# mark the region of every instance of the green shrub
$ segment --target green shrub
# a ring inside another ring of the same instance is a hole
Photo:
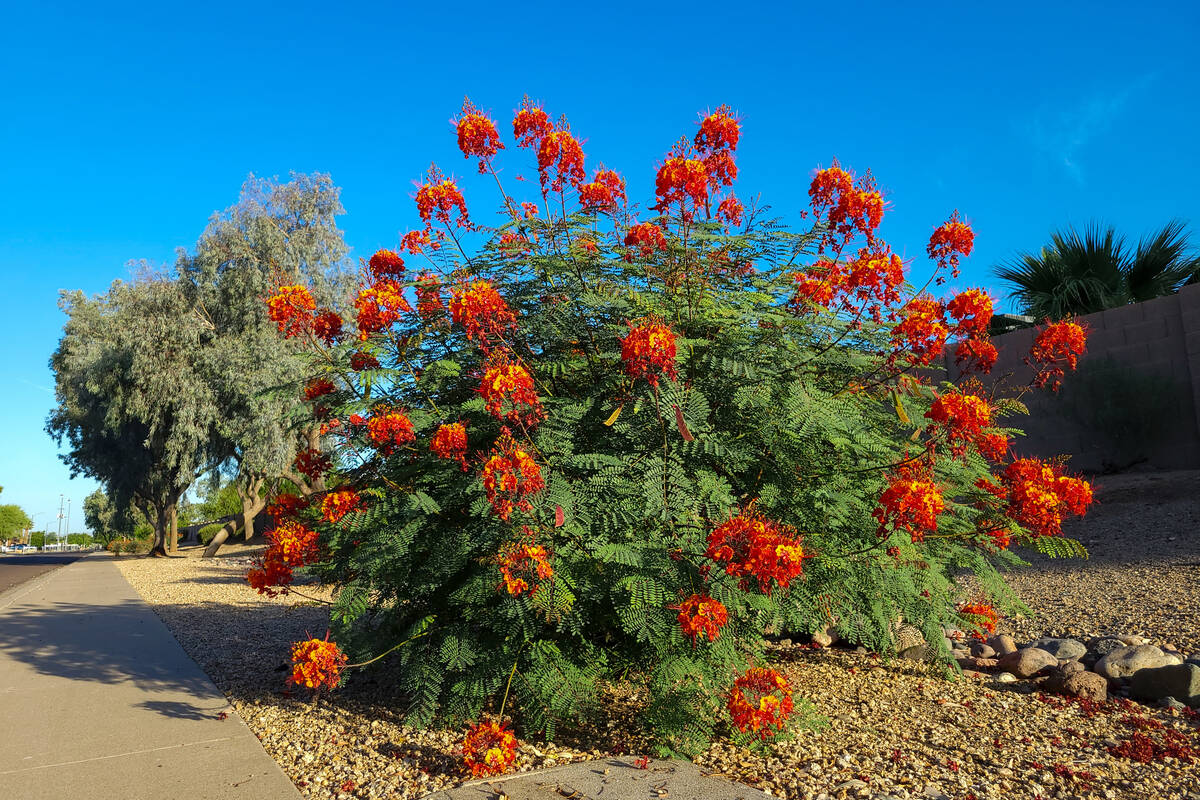
[[[698,140],[701,153],[674,153],[659,173],[658,215],[637,222],[607,174],[585,187],[572,171],[573,140],[561,129],[540,176],[546,200],[535,215],[506,199],[507,223],[486,231],[466,219],[457,185],[433,170],[416,196],[426,228],[405,240],[434,271],[413,274],[388,250],[369,260],[351,333],[337,346],[330,310],[315,311],[303,286],[283,286],[268,302],[280,330],[308,341],[316,353],[306,395],[329,430],[326,453],[303,453],[298,464],[314,475],[337,463],[331,491],[273,536],[276,544],[250,578],[257,587],[285,584],[299,563],[339,590],[332,616],[335,639],[356,661],[392,651],[410,698],[410,722],[458,722],[511,711],[526,729],[552,735],[558,722],[601,711],[601,682],[628,677],[648,687],[647,723],[667,749],[698,748],[725,724],[763,735],[778,720],[757,718],[760,694],[774,694],[781,717],[793,702],[785,686],[763,689],[764,631],[812,632],[832,625],[850,640],[887,651],[901,617],[942,647],[944,626],[992,624],[983,602],[963,618],[957,608],[967,598],[1016,607],[998,570],[1019,561],[1006,547],[1062,532],[1007,493],[1015,481],[1041,481],[1057,492],[1059,476],[1037,464],[994,476],[1014,429],[997,426],[1020,404],[978,399],[970,383],[934,386],[911,377],[939,361],[947,335],[959,336],[983,353],[991,303],[981,292],[965,292],[946,305],[903,286],[900,263],[875,234],[883,201],[868,177],[855,180],[835,166],[814,179],[813,228],[795,233],[752,209],[741,225],[721,170],[732,148]],[[929,243],[939,274],[952,272],[971,247],[970,231],[953,217]],[[1087,485],[1068,481],[1074,501],[1052,494],[1057,517],[1086,505]],[[955,577],[965,571],[976,575],[987,597],[964,598]],[[469,256],[455,245],[483,231],[490,240]],[[578,197],[602,199],[603,210],[575,210]],[[401,289],[417,291],[415,312],[399,300]],[[941,423],[923,418],[936,402]]]

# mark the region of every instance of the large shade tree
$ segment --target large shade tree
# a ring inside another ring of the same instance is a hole
[[[197,476],[211,468],[220,451],[218,398],[198,364],[212,325],[195,313],[178,283],[144,269],[133,281],[115,281],[106,293],[90,298],[80,291],[62,292],[59,305],[68,317],[60,343],[50,361],[55,376],[57,405],[48,418],[47,431],[68,449],[62,457],[73,475],[84,474],[99,480],[116,508],[138,507],[154,525],[151,555],[166,555],[176,502]]]
[[[241,501],[241,520],[227,524],[214,538],[205,555],[212,555],[240,526],[247,540],[254,535],[254,518],[264,507],[272,485],[285,478],[306,492],[320,490],[292,467],[298,450],[320,444],[312,419],[298,412],[302,399],[293,388],[306,370],[307,358],[294,342],[283,339],[267,315],[262,299],[281,283],[311,284],[324,304],[338,306],[352,285],[345,261],[348,250],[335,218],[344,212],[339,191],[327,174],[293,175],[287,182],[249,177],[236,204],[213,216],[192,253],[181,251],[175,264],[181,287],[189,302],[209,326],[209,339],[199,363],[222,411],[218,423],[224,461],[236,470],[236,485]]]
[[[143,521],[141,516],[133,506],[118,507],[111,501],[103,489],[97,489],[85,498],[83,505],[84,518],[94,540],[106,545],[113,540],[119,538],[131,538],[135,533],[138,526]]]
[[[1089,225],[1082,231],[1071,228],[1053,233],[1049,244],[1036,253],[1026,252],[995,268],[995,275],[1012,286],[1012,296],[1023,312],[1038,319],[1058,320],[1068,316],[1085,314],[1173,293],[1186,283],[1200,281],[1200,256],[1190,246],[1188,231],[1182,221],[1174,220],[1131,247],[1113,226]]]

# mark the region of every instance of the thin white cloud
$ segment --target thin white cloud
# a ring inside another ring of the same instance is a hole
[[[1088,144],[1107,133],[1113,123],[1125,110],[1131,99],[1145,90],[1156,78],[1151,72],[1124,86],[1095,92],[1076,104],[1040,112],[1025,127],[1024,132],[1036,148],[1062,167],[1081,185],[1085,182],[1081,153]]]

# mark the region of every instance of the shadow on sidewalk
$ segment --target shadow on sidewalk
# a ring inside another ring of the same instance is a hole
[[[123,600],[115,603],[88,604],[72,602],[57,602],[47,608],[9,608],[0,618],[0,654],[46,675],[76,681],[107,683],[132,682],[146,690],[172,690],[211,695],[211,687],[183,652],[152,611],[140,601]]]

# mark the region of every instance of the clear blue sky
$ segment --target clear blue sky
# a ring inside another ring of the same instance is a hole
[[[55,295],[66,287],[99,293],[137,257],[168,263],[176,247],[193,245],[212,211],[233,204],[245,175],[324,170],[343,188],[344,228],[355,255],[368,255],[413,226],[412,183],[432,159],[462,178],[469,205],[490,211],[497,200],[457,152],[449,121],[467,93],[505,125],[525,92],[569,117],[593,167],[600,160],[628,176],[633,199],[651,193],[654,164],[681,134],[691,135],[698,111],[728,102],[743,114],[739,194],[756,194],[794,220],[813,168],[836,156],[855,170],[873,169],[892,204],[882,232],[899,252],[919,258],[931,229],[957,207],[975,224],[977,247],[957,288],[978,284],[1000,293],[989,267],[1020,249],[1038,248],[1053,227],[1103,218],[1136,235],[1175,216],[1198,222],[1200,107],[1195,42],[1200,31],[1200,6],[1192,0],[1170,3],[1005,3],[983,12],[973,3],[713,3],[254,3],[233,3],[6,3],[0,31],[0,275],[0,320],[7,379],[0,395],[0,503],[17,503],[53,530],[60,492],[74,498],[73,528],[81,529],[79,503],[95,484],[70,480],[42,426],[53,400],[47,360],[62,330]],[[533,174],[524,151],[503,153],[508,173]]]

